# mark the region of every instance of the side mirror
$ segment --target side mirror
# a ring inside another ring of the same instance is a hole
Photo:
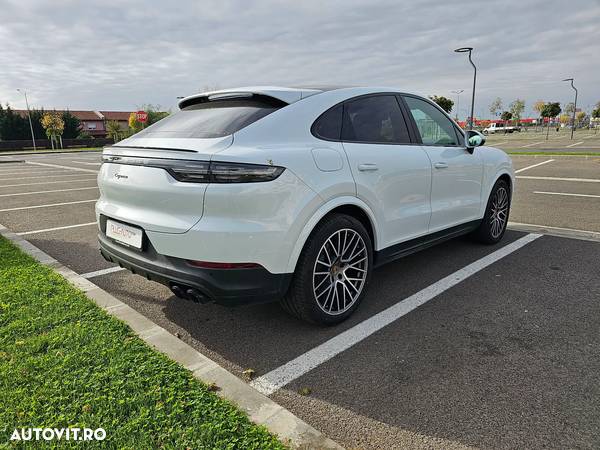
[[[468,150],[471,152],[473,151],[475,147],[479,146],[484,145],[486,140],[485,136],[477,131],[473,130],[468,130],[465,134],[465,144]]]

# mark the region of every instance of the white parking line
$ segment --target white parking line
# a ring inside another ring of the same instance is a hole
[[[93,173],[98,173],[98,171],[89,169],[80,168],[68,166],[59,165],[55,164],[42,163],[29,161],[26,161],[26,164],[49,167],[60,168],[76,171],[88,172]]]
[[[94,189],[98,189],[97,185],[92,187],[73,188],[67,189],[62,189],[42,191],[28,192],[15,193],[9,194],[0,194],[0,197],[7,197],[18,196],[38,194],[54,193],[58,192],[77,191]]]
[[[345,331],[274,370],[254,380],[250,384],[261,393],[269,395],[318,366],[363,340],[371,335],[473,275],[538,238],[542,235],[531,233],[472,263],[364,321]]]
[[[64,181],[58,181],[40,182],[28,183],[16,184],[4,185],[0,185],[0,188],[9,187],[17,187],[24,186],[41,185],[52,184],[69,183],[88,182],[96,180],[96,179],[97,178],[94,177],[90,178],[85,178],[76,180],[72,179]]]
[[[570,193],[552,192],[538,191],[534,191],[534,193],[539,194],[551,195],[568,196],[581,197],[600,198],[600,195],[584,194]]]
[[[4,209],[0,209],[0,212],[5,212],[21,210],[35,209],[49,207],[61,206],[66,205],[86,203],[95,202],[99,199],[92,199],[90,200],[85,200],[69,202],[56,203],[31,206],[11,208]]]
[[[125,270],[126,269],[116,266],[118,267],[113,267],[105,269],[95,271],[87,273],[81,274],[82,277],[87,279],[104,275]]]
[[[554,159],[550,159],[530,166],[525,167],[515,171],[515,173],[519,173],[529,169],[537,167],[551,162],[555,161]]]
[[[34,234],[53,231],[60,230],[68,229],[86,226],[95,225],[98,223],[96,222],[91,222],[89,223],[85,223],[73,225],[59,227],[43,229],[16,233],[17,235],[21,235],[21,236]]]
[[[600,179],[593,179],[573,178],[555,177],[533,176],[518,176],[515,178],[520,179],[545,180],[558,181],[564,181],[581,182],[600,183]]]
[[[496,146],[502,145],[507,143],[510,141],[501,141],[503,142],[493,143],[489,143],[489,145]]]
[[[58,170],[60,171],[53,170],[49,170],[45,169],[47,170],[26,171],[18,172],[11,172],[1,173],[0,171],[0,177],[4,176],[5,175],[42,175],[59,174],[69,175],[72,173],[65,170]],[[5,179],[11,179],[12,177],[10,178],[0,178],[0,180]]]
[[[575,238],[594,239],[592,240],[600,241],[600,232],[596,231],[584,230],[559,227],[535,224],[531,224],[514,222],[508,222],[508,228],[521,231],[541,233],[554,231],[568,237]]]
[[[546,141],[539,141],[541,142],[537,142],[525,145],[520,148],[525,148],[534,146],[535,145],[544,143]]]
[[[21,179],[35,179],[46,178],[67,177],[80,177],[83,175],[81,174],[66,174],[62,175],[55,175],[35,176],[31,177],[31,176],[26,177],[12,178],[4,178],[0,179],[0,181],[16,180]]]
[[[582,141],[566,146],[568,148],[574,147],[578,145],[583,143],[583,141]]]
[[[99,166],[103,164],[100,162],[90,162],[78,160],[72,160],[70,161],[76,164],[90,165]]]

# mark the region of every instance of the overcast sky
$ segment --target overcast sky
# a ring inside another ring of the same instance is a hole
[[[176,97],[208,88],[264,84],[289,85],[331,84],[392,86],[424,95],[435,94],[456,97],[451,90],[464,89],[460,97],[460,117],[467,115],[473,72],[465,54],[452,53],[454,47],[475,46],[473,58],[478,67],[475,116],[489,116],[489,103],[499,95],[507,106],[514,98],[525,98],[528,112],[536,100],[572,102],[573,90],[560,79],[573,76],[579,91],[579,103],[584,109],[600,100],[600,0],[471,1],[467,0],[403,1],[301,0],[279,1],[179,1],[169,2],[135,1],[60,1],[0,0],[0,103],[23,109],[25,101],[15,88],[27,89],[30,104],[36,107],[107,110],[132,110],[147,102],[175,109]]]

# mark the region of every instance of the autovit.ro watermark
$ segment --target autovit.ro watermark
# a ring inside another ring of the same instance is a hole
[[[89,428],[84,428],[71,427],[67,428],[16,428],[12,433],[9,441],[38,441],[42,440],[49,441],[56,440],[79,441],[103,441],[106,437],[106,431],[102,428],[93,429]]]

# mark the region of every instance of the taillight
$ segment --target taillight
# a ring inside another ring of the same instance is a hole
[[[195,161],[191,160],[183,160],[107,155],[103,155],[102,161],[108,163],[142,166],[160,168],[165,170],[178,181],[200,183],[243,183],[272,181],[279,177],[285,168],[279,166],[241,163]]]
[[[211,182],[220,183],[235,183],[258,182],[270,181],[276,179],[283,172],[284,168],[276,166],[237,163],[211,162],[210,166]]]

